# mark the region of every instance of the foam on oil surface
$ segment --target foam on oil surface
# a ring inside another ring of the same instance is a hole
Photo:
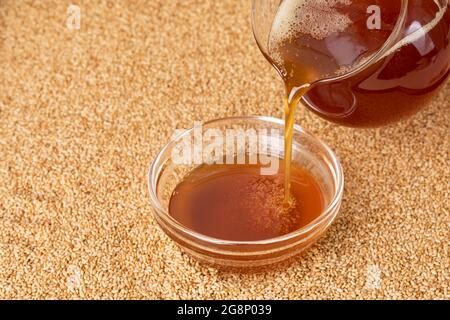
[[[335,32],[343,32],[351,22],[350,18],[346,15],[341,13],[335,9],[335,5],[350,5],[353,0],[284,0],[281,4],[274,19],[271,32],[269,39],[270,44],[274,46],[281,43],[286,40],[296,36],[299,33],[312,36],[314,38],[320,40],[325,38]]]
[[[245,209],[256,228],[261,229],[270,229],[275,230],[280,235],[288,233],[294,230],[298,223],[299,217],[299,213],[296,209],[297,202],[295,198],[291,198],[290,202],[287,205],[284,200],[284,179],[281,177],[274,178],[265,176],[255,177],[245,186],[244,190],[247,197],[243,197],[240,202],[240,206]]]
[[[321,40],[336,32],[342,32],[348,27],[351,22],[350,18],[346,15],[339,12],[335,7],[337,5],[350,5],[353,0],[284,0],[280,5],[276,14],[269,37],[269,41],[268,46],[270,55],[277,63],[282,64],[282,59],[279,52],[279,48],[287,41],[294,38],[300,34],[308,35],[318,40]]]
[[[268,45],[271,56],[277,63],[282,63],[281,57],[278,49],[287,41],[294,38],[299,34],[308,35],[318,40],[324,39],[330,35],[337,32],[343,32],[352,22],[349,16],[340,12],[334,7],[337,5],[351,5],[353,0],[283,0],[280,5],[276,14],[269,37],[269,41]],[[405,37],[385,53],[382,57],[390,55],[401,48],[410,44],[416,41],[432,30],[442,19],[445,14],[446,10],[437,0],[433,0],[439,10],[434,18],[426,25],[420,26]],[[340,74],[348,72],[348,67],[343,71],[337,73]],[[356,65],[362,65],[365,61],[359,61]],[[353,65],[350,69],[355,68]]]

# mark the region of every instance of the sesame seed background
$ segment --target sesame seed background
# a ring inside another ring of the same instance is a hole
[[[428,108],[410,120],[391,127],[369,130],[356,130],[329,124],[303,109],[298,112],[297,122],[319,136],[333,148],[342,160],[346,177],[344,200],[340,214],[326,235],[312,248],[290,265],[276,270],[251,274],[228,273],[202,266],[181,251],[155,224],[147,194],[146,175],[150,163],[175,129],[191,127],[194,121],[249,114],[282,116],[282,83],[255,45],[251,30],[249,0],[211,1],[207,0],[97,1],[78,1],[81,11],[81,30],[69,30],[66,26],[68,1],[28,1],[0,0],[0,182],[0,298],[121,298],[128,299],[221,298],[225,299],[264,298],[270,299],[329,298],[450,298],[449,216],[450,88],[449,83]]]

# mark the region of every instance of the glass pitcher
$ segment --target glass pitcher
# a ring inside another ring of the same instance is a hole
[[[386,41],[370,57],[356,69],[346,73],[320,80],[312,84],[309,92],[303,97],[302,102],[308,109],[325,119],[342,125],[354,127],[378,127],[410,117],[428,104],[445,82],[450,72],[450,7],[449,0],[375,0],[369,1],[345,0],[355,6],[359,6],[358,10],[365,10],[361,6],[368,5],[363,19],[370,19],[372,14],[379,14],[382,27],[384,23],[383,17],[392,17],[391,9],[396,6],[400,9],[396,14],[395,26]],[[269,61],[271,57],[268,48],[268,40],[275,17],[283,1],[312,1],[308,0],[254,0],[252,13],[253,31],[259,47]],[[347,41],[343,36],[343,47]],[[329,52],[331,56],[340,52]]]

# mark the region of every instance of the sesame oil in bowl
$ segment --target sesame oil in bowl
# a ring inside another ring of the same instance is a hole
[[[312,176],[306,170],[292,165],[291,172],[290,191],[291,195],[289,203],[284,202],[284,171],[280,170],[276,175],[261,175],[261,164],[230,165],[222,164],[203,164],[196,168],[186,176],[182,182],[178,184],[172,194],[169,206],[170,215],[185,226],[202,234],[219,239],[238,241],[253,241],[264,240],[284,235],[299,229],[307,225],[320,215],[324,207],[323,197],[318,184]],[[283,160],[279,159],[282,168],[284,168]]]
[[[228,129],[271,133],[271,136],[262,137],[269,145],[271,156],[279,161],[278,171],[270,175],[261,175],[261,164],[228,164],[212,163],[207,157],[203,157],[202,163],[195,163],[175,161],[176,149],[186,141],[193,141],[198,128],[194,127],[173,138],[160,152],[151,166],[149,174],[149,188],[151,202],[156,220],[165,233],[181,246],[183,250],[201,262],[222,267],[258,267],[276,263],[295,256],[316,242],[332,223],[339,211],[342,198],[344,183],[342,168],[338,159],[329,147],[297,125],[293,127],[293,135],[290,188],[291,192],[290,202],[285,202],[284,191],[284,121],[268,117],[247,116],[220,119],[207,122],[202,124],[203,133],[211,129],[225,133]]]

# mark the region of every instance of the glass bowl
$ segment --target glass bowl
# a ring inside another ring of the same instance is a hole
[[[179,146],[202,138],[203,134],[211,129],[223,133],[230,129],[245,132],[252,130],[266,136],[268,144],[267,153],[278,158],[283,158],[284,152],[284,121],[270,117],[254,116],[243,116],[214,120],[201,124],[196,124],[193,128],[177,133],[159,153],[150,168],[148,176],[148,184],[150,195],[150,199],[155,219],[164,232],[180,246],[187,253],[201,262],[217,266],[230,267],[259,267],[276,263],[295,256],[316,242],[334,220],[340,208],[344,186],[343,170],[338,159],[331,149],[317,138],[295,124],[293,143],[293,161],[296,166],[303,167],[315,178],[321,189],[324,200],[324,210],[318,217],[306,226],[285,235],[259,241],[229,241],[206,236],[187,228],[174,219],[168,212],[169,202],[173,191],[183,178],[197,166],[210,160],[193,146],[189,161],[179,161]],[[231,152],[239,152],[239,146],[238,146]]]

